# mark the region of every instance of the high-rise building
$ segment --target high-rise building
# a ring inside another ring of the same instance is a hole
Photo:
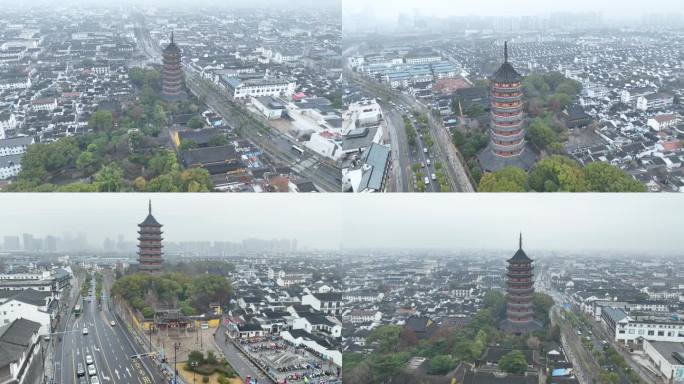
[[[144,221],[139,224],[138,239],[139,243],[138,250],[139,271],[154,274],[162,272],[162,264],[163,260],[162,255],[162,226],[154,217],[151,212],[151,202],[150,200],[148,215]]]
[[[162,57],[163,61],[162,82],[162,94],[165,99],[177,99],[183,96],[184,75],[182,68],[182,54],[180,49],[175,43],[173,33],[172,31],[170,44],[163,50]]]
[[[508,260],[507,277],[506,304],[506,318],[499,326],[506,332],[518,334],[526,333],[541,329],[542,325],[534,319],[534,308],[533,301],[534,291],[533,268],[532,264],[533,260],[528,257],[522,248],[522,235],[520,235],[518,251]]]
[[[17,251],[21,249],[20,244],[20,238],[17,236],[4,236],[4,250],[8,250]]]
[[[491,110],[490,131],[490,139],[488,147],[483,150],[478,157],[481,166],[485,172],[493,172],[508,166],[514,166],[528,170],[536,160],[536,154],[525,145],[525,121],[523,107],[522,77],[508,61],[508,49],[507,42],[504,42],[504,62],[491,78],[490,101]]]

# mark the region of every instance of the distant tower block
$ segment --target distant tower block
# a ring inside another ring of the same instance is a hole
[[[170,44],[163,50],[162,91],[162,96],[166,99],[178,99],[184,96],[183,88],[184,84],[184,76],[182,68],[182,54],[180,48],[175,44],[173,32],[172,31]]]
[[[138,234],[139,234],[138,241],[139,239],[138,251],[139,271],[154,274],[162,273],[163,270],[162,265],[163,261],[162,254],[162,226],[154,217],[151,212],[151,202],[150,200],[148,215],[144,221],[138,225],[139,229]]]
[[[506,318],[500,325],[501,329],[507,332],[517,334],[521,334],[535,331],[543,328],[539,322],[534,320],[534,309],[533,302],[534,288],[532,260],[525,253],[522,248],[522,235],[520,235],[519,248],[512,258],[508,259],[507,278],[506,303]]]
[[[490,139],[488,147],[477,157],[484,171],[496,171],[507,166],[514,166],[528,170],[536,160],[536,155],[530,150],[526,148],[525,139],[526,134],[523,107],[522,77],[508,61],[508,52],[507,41],[504,45],[504,62],[491,78],[490,101],[491,112],[490,129]]]

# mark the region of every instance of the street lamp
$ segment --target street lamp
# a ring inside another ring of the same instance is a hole
[[[177,384],[177,378],[178,374],[177,365],[177,352],[180,348],[181,344],[180,342],[174,342],[174,368],[173,366],[174,372],[174,384]]]
[[[197,361],[193,361],[192,363],[191,361],[191,365],[193,368],[193,383],[195,383],[195,372],[197,365],[198,367],[198,363]]]

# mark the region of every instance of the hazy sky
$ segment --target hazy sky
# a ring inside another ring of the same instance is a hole
[[[85,232],[92,244],[99,246],[104,238],[123,234],[129,241],[135,238],[138,223],[146,217],[148,197],[153,197],[153,214],[163,225],[167,241],[200,240],[240,241],[245,238],[296,238],[303,247],[337,248],[344,243],[346,247],[394,247],[444,249],[474,248],[493,249],[515,249],[519,230],[523,232],[525,245],[530,249],[578,250],[594,249],[657,252],[681,251],[681,214],[684,210],[684,198],[678,195],[635,194],[631,195],[604,194],[458,194],[422,195],[416,194],[366,195],[196,194],[0,194],[0,236],[29,232],[39,236]]]
[[[514,16],[544,14],[556,12],[576,12],[595,11],[602,12],[606,19],[621,18],[633,18],[645,13],[657,13],[684,12],[684,0],[655,0],[647,1],[625,0],[584,0],[562,1],[538,0],[521,0],[517,1],[505,0],[379,0],[372,1],[364,0],[343,0],[343,12],[361,12],[368,14],[372,12],[380,19],[394,21],[400,12],[412,15],[415,8],[421,15],[442,16],[459,16],[470,15],[493,16]]]

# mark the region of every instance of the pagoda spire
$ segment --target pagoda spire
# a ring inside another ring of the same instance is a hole
[[[508,62],[508,52],[507,41],[505,41],[504,46],[504,62]]]
[[[148,208],[148,212],[151,216],[151,200],[150,198],[148,202],[149,204]]]
[[[522,249],[522,232],[520,232],[519,239],[519,249]]]
[[[172,29],[171,36],[171,43],[175,42],[174,41],[174,32]]]

